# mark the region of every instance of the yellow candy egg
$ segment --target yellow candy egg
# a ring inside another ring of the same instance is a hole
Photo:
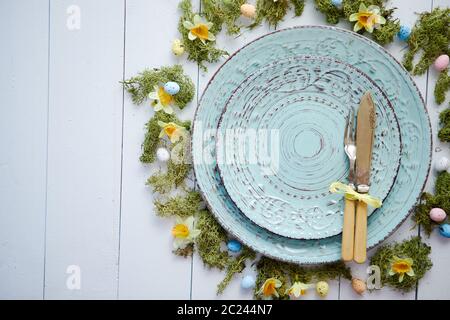
[[[181,56],[184,52],[184,46],[181,41],[182,40],[176,39],[175,39],[172,44],[172,52],[177,56]]]
[[[357,278],[353,278],[355,279],[352,279],[352,287],[354,291],[360,295],[362,295],[366,290],[366,283],[362,280]]]
[[[241,13],[244,17],[246,17],[252,19],[255,17],[256,13],[256,9],[254,5],[248,4],[244,4],[240,7]]]
[[[319,281],[316,285],[316,290],[318,294],[322,297],[324,297],[328,294],[329,288],[329,286],[327,282],[323,281]]]

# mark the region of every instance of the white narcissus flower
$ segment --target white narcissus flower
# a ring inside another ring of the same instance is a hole
[[[202,232],[198,229],[195,229],[195,217],[191,216],[184,219],[178,216],[176,219],[176,225],[172,229],[172,235],[174,236],[174,240],[173,245],[175,250],[182,249],[186,248],[189,244],[193,243],[194,239]]]
[[[259,290],[258,290],[256,294],[261,296],[264,299],[270,299],[274,297],[279,297],[279,292],[276,290],[282,286],[282,282],[278,279],[274,278],[268,278],[264,283]]]
[[[350,22],[356,21],[354,27],[354,31],[356,32],[363,28],[368,32],[372,33],[375,28],[380,25],[386,23],[386,19],[380,15],[380,8],[375,5],[371,5],[367,7],[363,4],[365,3],[361,3],[359,8],[359,12],[351,14],[349,18]]]
[[[172,114],[173,112],[172,105],[174,101],[174,100],[173,96],[169,94],[165,91],[163,86],[154,86],[154,91],[149,94],[148,98],[152,100],[152,104],[153,106],[155,111],[163,110],[164,112],[168,114]]]
[[[188,35],[188,39],[192,41],[198,38],[205,44],[206,40],[211,41],[215,41],[215,36],[210,31],[213,25],[214,24],[203,19],[199,15],[195,15],[192,22],[187,20],[183,22],[183,26],[190,31]]]
[[[180,138],[186,136],[187,132],[186,128],[177,124],[173,122],[170,122],[166,123],[162,121],[158,121],[158,124],[162,129],[159,135],[159,139],[165,136],[166,135],[172,143],[174,143],[178,142]]]
[[[295,282],[287,291],[286,289],[286,294],[288,294],[291,298],[292,299],[296,299],[300,297],[301,296],[305,295],[308,289],[311,288],[311,285],[300,282]]]

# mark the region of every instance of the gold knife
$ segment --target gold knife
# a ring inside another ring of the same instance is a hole
[[[370,92],[366,92],[362,98],[357,116],[356,139],[357,152],[356,163],[356,177],[357,191],[360,193],[369,193],[372,151],[376,121],[375,107]],[[358,263],[365,263],[367,255],[367,204],[361,201],[357,202],[355,229],[354,261]]]

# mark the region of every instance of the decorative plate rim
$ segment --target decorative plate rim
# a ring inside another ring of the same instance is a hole
[[[418,196],[415,200],[416,205],[420,199],[429,177],[431,167],[433,144],[431,123],[428,111],[422,95],[415,82],[409,73],[399,61],[389,52],[383,47],[377,43],[359,34],[339,27],[323,25],[303,25],[299,26],[295,26],[273,31],[256,38],[242,46],[229,56],[218,68],[211,77],[202,93],[197,105],[194,115],[192,129],[194,134],[199,107],[204,99],[207,89],[215,79],[215,78],[225,65],[235,57],[239,52],[253,43],[268,36],[285,31],[305,29],[317,29],[332,30],[353,36],[379,49],[393,61],[400,69],[412,85],[412,87],[417,93],[426,116],[428,131],[430,140],[429,159],[426,174]],[[262,252],[246,241],[242,241],[245,245],[254,250],[261,253],[266,256],[274,259],[303,265],[319,265],[339,261],[335,259],[325,259],[320,262],[299,262],[294,260],[277,257],[266,251]],[[383,242],[394,233],[395,233],[415,209],[415,204],[408,211],[403,219],[389,232],[382,238],[372,245],[368,246],[367,250],[374,248]],[[221,219],[217,215],[205,196],[204,192],[201,188],[197,188],[205,202],[206,206],[226,231],[234,236],[236,236],[232,229],[220,223]],[[194,163],[193,170],[195,179],[197,180],[196,167]],[[190,145],[192,151],[193,139],[194,135],[192,134]]]
[[[337,64],[343,65],[361,75],[365,79],[371,83],[371,85],[375,87],[387,102],[388,108],[392,111],[395,122],[395,126],[397,129],[399,136],[399,155],[395,165],[393,178],[382,200],[384,201],[388,196],[394,185],[399,171],[403,146],[402,145],[402,136],[398,119],[392,104],[390,100],[384,92],[375,81],[368,76],[365,72],[354,66],[344,61],[339,60],[333,57],[315,56],[303,54],[304,55],[296,55],[282,60],[284,61],[298,59],[308,59],[308,58],[333,62]],[[334,236],[341,234],[342,230],[334,234],[318,238],[314,237],[294,237],[278,233],[264,226],[260,221],[256,221],[247,215],[238,203],[229,195],[230,199],[235,205],[251,222],[272,233],[287,238],[297,240],[316,240]],[[221,113],[216,131],[216,139],[215,146],[217,150],[222,143],[221,142],[220,135],[217,134],[221,129],[223,117],[229,106],[230,101],[235,97],[237,90],[241,87],[242,83],[263,69],[259,69],[251,74],[233,90],[224,107]],[[227,188],[223,174],[223,169],[217,161],[217,166],[220,177],[226,190]],[[272,65],[276,64],[280,61],[277,61],[263,67],[264,68],[268,68]],[[376,212],[379,209],[374,209],[369,215],[369,216]],[[216,158],[218,154],[216,150]]]

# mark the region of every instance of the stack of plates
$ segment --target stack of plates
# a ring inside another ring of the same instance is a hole
[[[192,145],[194,169],[199,187],[209,208],[224,228],[251,248],[273,258],[296,263],[321,263],[339,260],[343,214],[342,197],[328,193],[329,185],[335,181],[347,182],[348,162],[343,151],[343,132],[348,115],[358,108],[361,96],[367,91],[371,92],[376,106],[377,118],[371,177],[371,194],[383,199],[383,205],[380,209],[369,211],[368,246],[373,247],[393,232],[408,215],[419,198],[428,175],[431,157],[431,131],[427,112],[419,92],[411,78],[401,65],[381,47],[358,34],[331,27],[299,27],[275,32],[252,42],[234,54],[215,74],[204,93],[195,116]]]

